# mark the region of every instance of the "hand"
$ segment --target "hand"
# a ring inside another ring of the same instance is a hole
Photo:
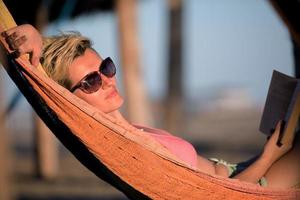
[[[27,24],[23,25],[21,25],[10,29],[1,33],[1,36],[5,38],[6,41],[9,46],[10,50],[12,50],[15,57],[19,57],[21,55],[28,53],[30,54],[30,61],[32,65],[37,66],[38,66],[40,57],[42,52],[42,37],[40,33],[31,25]]]
[[[281,121],[277,123],[276,128],[274,132],[268,140],[264,147],[264,151],[262,155],[262,157],[268,160],[272,163],[273,163],[276,161],[290,150],[291,150],[292,146],[292,144],[284,144],[279,147],[277,144],[278,139],[280,134],[281,125]]]

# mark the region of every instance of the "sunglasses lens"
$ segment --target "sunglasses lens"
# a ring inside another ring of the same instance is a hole
[[[92,73],[85,78],[82,82],[82,84],[81,88],[84,92],[88,93],[92,93],[97,91],[100,87],[102,83],[102,81],[99,73],[97,72],[93,72],[95,73]]]
[[[87,93],[92,93],[97,91],[101,87],[102,81],[100,74],[100,73],[104,75],[105,76],[109,78],[112,78],[116,73],[116,68],[113,62],[109,56],[108,58],[104,59],[101,64],[99,70],[100,72],[101,73],[97,72],[96,71],[89,74],[82,80],[76,85],[72,88],[69,90],[72,92],[79,88],[84,92]]]
[[[109,57],[104,60],[103,61],[101,64],[100,68],[100,72],[107,77],[111,78],[112,77],[116,74],[116,68],[112,60]]]

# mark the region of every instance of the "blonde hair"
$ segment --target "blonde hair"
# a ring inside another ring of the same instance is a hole
[[[81,34],[77,32],[69,32],[67,33],[62,33],[61,35],[55,36],[47,37],[43,39],[43,51],[42,56],[40,60],[43,67],[48,76],[55,81],[66,88],[70,90],[72,84],[69,78],[69,67],[75,58],[84,54],[85,50],[88,48],[92,48],[91,42],[88,38],[81,36]]]

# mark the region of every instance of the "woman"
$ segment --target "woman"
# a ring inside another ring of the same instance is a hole
[[[110,58],[103,59],[91,46],[91,42],[86,38],[77,33],[71,33],[63,35],[45,38],[44,41],[36,29],[30,25],[21,25],[6,31],[1,34],[5,39],[16,57],[25,53],[30,53],[30,60],[33,65],[37,66],[40,60],[47,74],[54,80],[74,94],[105,113],[126,124],[134,127],[122,115],[119,110],[123,102],[123,100],[118,91],[115,77],[116,69],[113,62]],[[228,165],[225,161],[211,160],[207,159],[197,154],[193,146],[189,143],[164,131],[144,126],[134,126],[143,130],[148,134],[169,149],[169,151],[189,165],[193,166],[206,173],[235,178],[244,181],[266,185],[266,179],[268,187],[275,187],[288,188],[295,187],[300,181],[300,158],[297,154],[300,150],[300,142],[299,138],[295,142],[294,147],[284,145],[279,148],[276,144],[280,130],[280,122],[278,124],[275,131],[265,145],[262,154],[257,157],[249,166],[242,170],[237,170],[242,165]]]

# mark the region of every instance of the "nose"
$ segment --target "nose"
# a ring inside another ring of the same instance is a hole
[[[111,87],[114,83],[113,78],[115,77],[112,77],[110,78],[100,73],[100,74],[102,81],[102,88],[105,89]]]

